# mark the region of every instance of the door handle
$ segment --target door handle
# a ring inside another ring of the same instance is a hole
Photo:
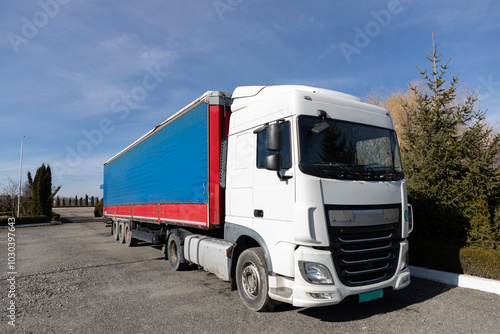
[[[258,209],[254,210],[254,217],[256,217],[263,218],[264,216],[263,210],[259,210]]]

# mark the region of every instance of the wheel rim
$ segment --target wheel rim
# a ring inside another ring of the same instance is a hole
[[[242,275],[241,279],[245,294],[251,299],[256,299],[259,294],[259,289],[261,285],[261,281],[257,266],[251,262],[245,263],[242,271]]]

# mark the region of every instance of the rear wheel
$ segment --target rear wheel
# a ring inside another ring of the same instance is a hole
[[[137,243],[137,239],[132,237],[131,223],[125,223],[124,226],[124,241],[127,246],[132,247],[130,246],[135,246]]]
[[[124,233],[124,225],[126,225],[122,222],[121,221],[118,225],[118,239],[120,243],[124,243],[125,242]]]
[[[166,249],[169,263],[174,270],[177,271],[185,269],[188,265],[184,261],[182,257],[180,245],[180,241],[179,237],[174,234],[170,234],[167,242]]]
[[[113,221],[112,227],[113,231],[112,235],[114,240],[118,240],[119,238],[118,231],[119,227],[119,223],[117,221]]]
[[[236,281],[239,295],[246,306],[252,310],[257,311],[271,311],[275,308],[273,302],[269,297],[268,291],[269,287],[267,266],[264,253],[262,249],[258,247],[248,249],[243,252],[238,259],[236,269]]]

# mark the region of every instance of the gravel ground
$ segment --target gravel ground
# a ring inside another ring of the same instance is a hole
[[[339,333],[500,333],[500,296],[469,289],[458,288],[414,278],[409,288],[388,293],[380,300],[362,304],[350,302],[323,308],[297,308],[281,304],[274,313],[256,313],[246,309],[240,300],[237,291],[231,291],[228,284],[206,272],[194,269],[175,273],[164,259],[160,248],[144,244],[129,248],[112,240],[102,221],[85,212],[66,212],[67,223],[57,226],[34,228],[20,228],[16,230],[16,295],[14,299],[8,297],[7,264],[7,231],[0,231],[0,303],[2,311],[0,318],[0,333],[164,333]],[[7,310],[10,300],[16,301],[16,327],[8,326]],[[70,213],[78,218],[69,218]]]

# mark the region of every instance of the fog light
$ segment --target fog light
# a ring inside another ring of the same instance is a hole
[[[312,298],[319,299],[333,299],[333,295],[329,293],[308,293]]]
[[[304,279],[310,283],[315,284],[334,284],[334,282],[329,269],[325,266],[319,263],[303,261],[299,261],[299,267],[301,274]]]

